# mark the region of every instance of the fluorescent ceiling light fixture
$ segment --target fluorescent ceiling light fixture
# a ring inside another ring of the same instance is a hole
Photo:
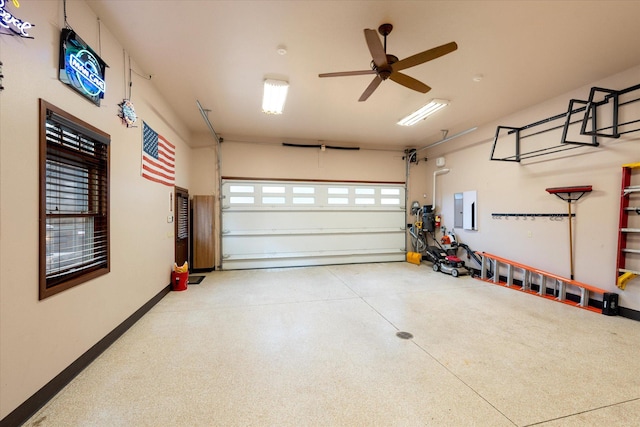
[[[282,114],[288,91],[289,83],[281,80],[267,79],[264,82],[264,91],[263,96],[262,111],[267,114]]]
[[[430,102],[414,112],[401,119],[401,120],[396,123],[403,126],[411,126],[415,124],[433,114],[448,105],[450,101],[439,99],[434,99],[430,101]]]

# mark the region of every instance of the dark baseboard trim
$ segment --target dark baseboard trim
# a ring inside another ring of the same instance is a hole
[[[638,321],[640,321],[640,311],[635,310],[619,306],[621,307],[617,308],[619,309],[619,315],[623,317]]]
[[[111,345],[165,296],[170,292],[170,285],[168,285],[119,325],[77,359],[39,390],[4,418],[0,422],[0,427],[12,427],[19,426],[24,423],[40,409],[93,361]]]

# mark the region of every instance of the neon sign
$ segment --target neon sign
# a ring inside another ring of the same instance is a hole
[[[14,34],[24,38],[34,38],[29,35],[27,31],[35,25],[16,17],[12,13],[5,9],[5,0],[0,0],[0,27],[10,30]],[[17,7],[19,7],[19,3],[18,0],[13,0],[13,4]]]
[[[105,92],[105,82],[99,74],[100,70],[100,65],[97,59],[89,51],[82,49],[76,54],[71,53],[68,57],[68,64],[76,73],[76,79],[86,93],[91,96],[95,96]]]
[[[97,105],[100,106],[100,101],[104,96],[106,88],[105,73],[106,64],[72,29],[64,28],[61,34],[60,60],[59,79],[66,84]]]

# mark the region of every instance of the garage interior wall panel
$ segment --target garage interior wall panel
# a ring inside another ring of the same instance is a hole
[[[226,270],[239,269],[356,263],[402,261],[405,256],[405,189],[403,184],[356,183],[223,180],[222,191],[222,268]]]

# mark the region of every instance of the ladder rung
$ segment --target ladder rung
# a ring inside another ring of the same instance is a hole
[[[640,211],[640,207],[626,207],[625,210],[628,211]]]
[[[630,233],[636,233],[640,232],[640,229],[634,228],[623,228],[622,227],[621,232]]]
[[[624,248],[626,249],[622,249],[622,252],[629,253],[640,253],[640,249],[628,249]]]

